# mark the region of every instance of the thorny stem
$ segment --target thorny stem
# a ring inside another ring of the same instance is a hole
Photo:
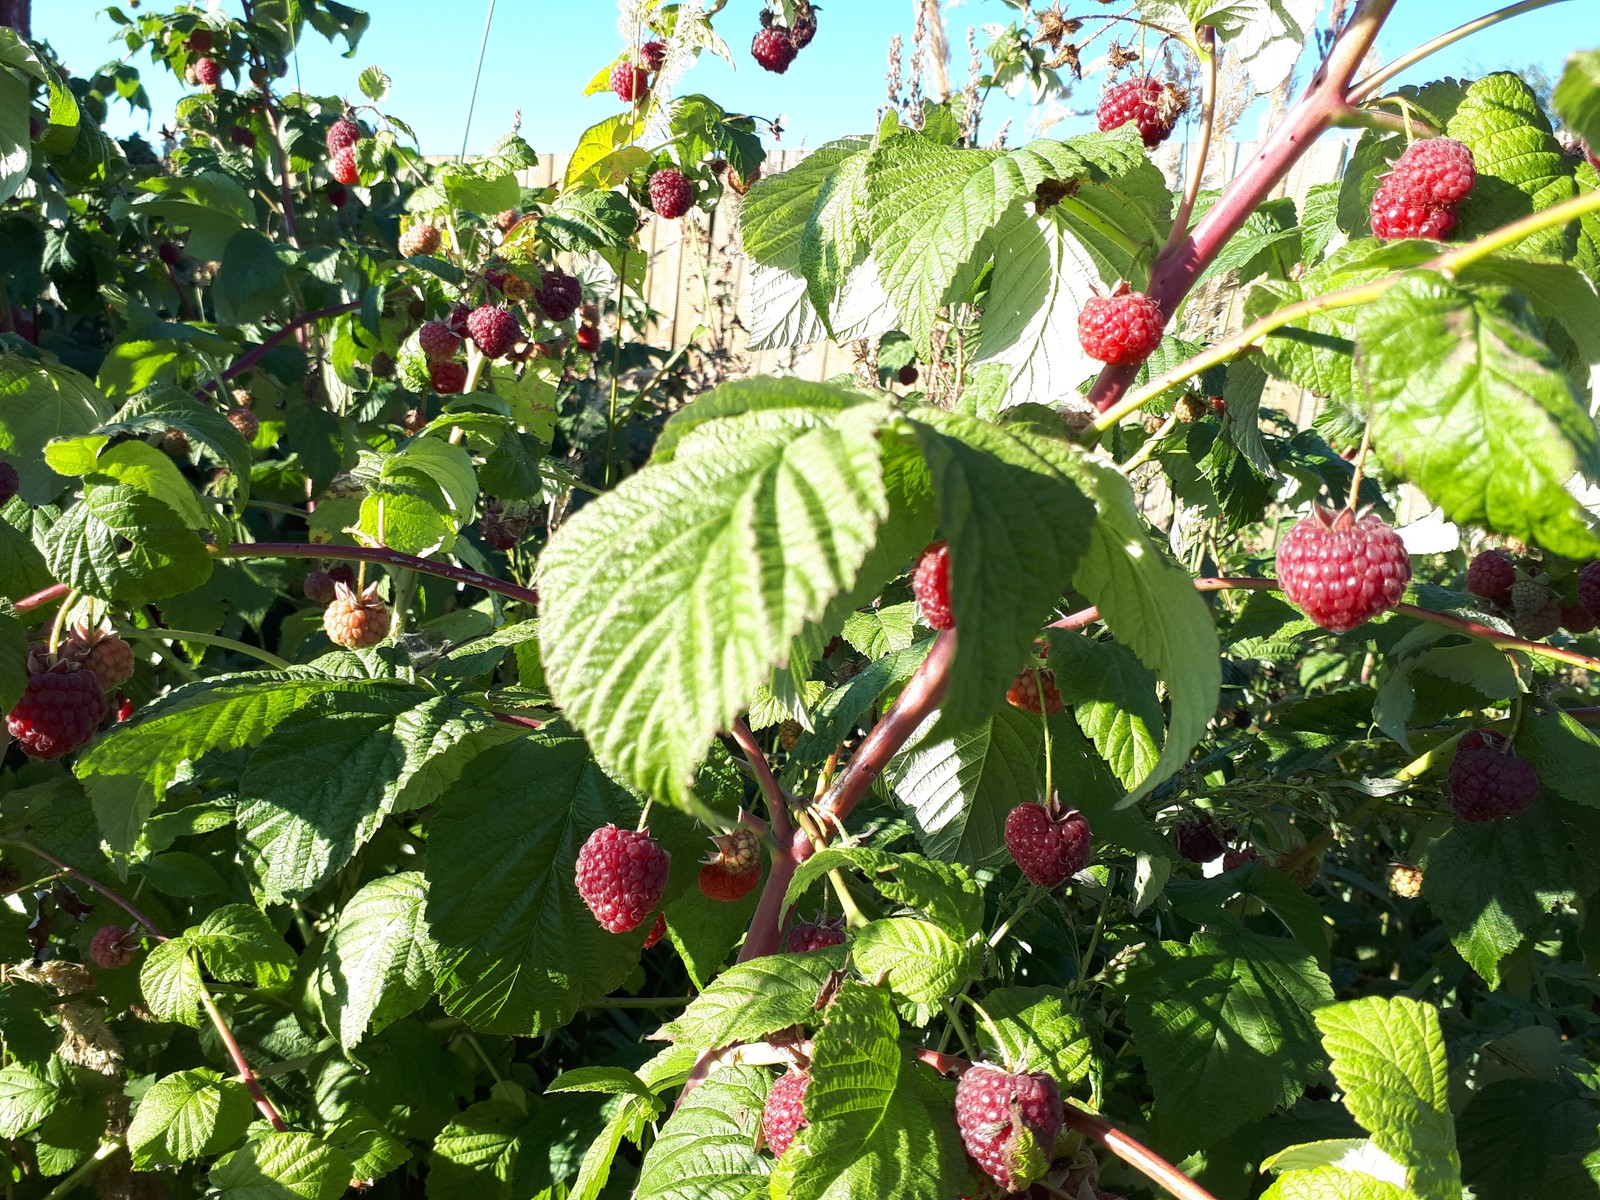
[[[371,563],[415,571],[451,580],[533,605],[537,604],[538,594],[532,590],[473,571],[405,554],[383,547],[363,547],[292,543],[261,543],[235,543],[213,550],[218,556],[226,558],[309,558]]]
[[[1215,111],[1218,66],[1215,42],[1215,29],[1209,25],[1199,29],[1199,55],[1202,67],[1202,107],[1197,146],[1193,155],[1183,195],[1174,218],[1167,245],[1163,249],[1161,257],[1176,249],[1186,236],[1189,224],[1204,179],[1212,136]]]
[[[1397,0],[1361,0],[1308,87],[1261,150],[1225,190],[1187,237],[1158,256],[1147,292],[1168,321],[1208,265],[1289,170],[1326,129],[1345,102],[1344,93]],[[1136,378],[1138,366],[1105,367],[1088,396],[1102,414],[1113,407]]]
[[[1522,0],[1516,3],[1459,26],[1417,47],[1358,82],[1351,88],[1348,99],[1353,104],[1361,103],[1378,90],[1382,85],[1433,53],[1470,35],[1505,20],[1565,0]]]

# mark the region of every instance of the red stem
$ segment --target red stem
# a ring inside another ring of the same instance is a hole
[[[66,596],[71,590],[68,585],[58,583],[48,588],[18,600],[13,605],[18,612],[27,612],[40,608],[45,607]]]
[[[331,560],[371,562],[400,569],[407,569],[455,581],[532,605],[537,605],[538,596],[535,591],[466,569],[419,558],[383,547],[374,548],[293,543],[263,543],[236,543],[214,550],[218,556],[232,558],[309,558]]]
[[[286,340],[304,325],[357,310],[362,306],[360,301],[354,301],[294,316],[287,324],[264,340],[260,345],[240,356],[222,374],[223,379],[233,379],[251,369],[276,347]],[[196,390],[200,392],[208,392],[215,388],[215,382],[208,382]]]
[[[49,862],[59,870],[77,880],[117,906],[148,931],[153,940],[160,942],[169,940],[149,918],[131,903],[115,892],[53,855],[26,841],[15,840],[11,843],[25,852]]]
[[[1170,1163],[1129,1135],[1116,1129],[1098,1116],[1069,1101],[1064,1106],[1065,1123],[1073,1129],[1098,1142],[1116,1156],[1180,1200],[1216,1200],[1213,1196]]]
[[[1329,129],[1348,106],[1346,96],[1352,80],[1396,0],[1361,0],[1306,90],[1249,164],[1237,175],[1186,238],[1165,248],[1153,266],[1147,295],[1156,302],[1168,322],[1201,275],[1225,245],[1322,133]],[[1139,366],[1105,367],[1088,396],[1101,413],[1113,405],[1136,378]]]
[[[787,804],[764,753],[745,720],[741,718],[733,722],[730,731],[746,757],[769,809],[772,835],[781,842],[790,842],[792,834]]]

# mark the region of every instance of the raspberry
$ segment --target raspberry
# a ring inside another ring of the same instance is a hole
[[[71,660],[61,660],[29,676],[22,696],[6,717],[8,732],[28,755],[41,759],[56,759],[87,744],[107,712],[108,702],[100,683],[92,671]]]
[[[1084,305],[1078,317],[1078,331],[1081,347],[1089,357],[1111,365],[1127,365],[1141,363],[1152,353],[1161,339],[1164,319],[1158,306],[1144,294],[1124,292],[1107,297],[1092,297]]]
[[[765,70],[780,74],[785,73],[797,55],[797,49],[786,29],[775,27],[760,30],[752,41],[751,54]]]
[[[791,718],[783,720],[779,730],[779,744],[786,752],[792,752],[797,746],[804,731],[804,727],[797,721]]]
[[[804,13],[797,12],[794,24],[789,32],[790,41],[796,50],[803,50],[813,41],[817,31],[818,24],[814,9]]]
[[[632,103],[643,98],[648,93],[648,72],[642,67],[634,63],[624,60],[618,62],[613,68],[610,75],[610,88],[621,101],[628,103]]]
[[[1454,811],[1461,820],[1472,822],[1493,821],[1513,816],[1529,807],[1537,797],[1541,783],[1533,765],[1505,749],[1490,745],[1468,745],[1464,738],[1449,769],[1448,782]]]
[[[644,832],[629,831],[610,823],[592,833],[578,853],[575,880],[578,891],[602,927],[615,934],[633,930],[657,907],[667,884],[671,856]]]
[[[508,277],[507,273],[496,268],[488,267],[483,270],[482,275],[484,282],[491,288],[498,291],[503,291]]]
[[[712,838],[717,850],[703,863],[699,878],[700,890],[710,899],[726,902],[741,900],[758,885],[761,875],[760,844],[754,833],[741,826],[731,832]]]
[[[1312,515],[1301,520],[1285,536],[1277,551],[1277,571],[1286,599],[1320,627],[1342,633],[1400,604],[1411,575],[1410,558],[1399,536],[1374,514],[1358,518],[1353,510],[1343,510],[1336,515],[1318,505]]]
[[[195,82],[205,87],[213,87],[219,85],[222,75],[222,69],[219,63],[209,57],[202,57],[195,62],[191,69]]]
[[[667,46],[665,42],[658,40],[653,40],[644,44],[639,48],[638,55],[639,62],[647,71],[656,72],[660,70],[665,63],[667,55]]]
[[[468,377],[468,369],[464,363],[449,361],[429,363],[428,372],[432,390],[439,394],[458,394],[464,391]]]
[[[788,953],[806,953],[842,944],[846,939],[842,919],[829,919],[820,917],[815,921],[801,923],[792,929],[787,937],[786,948]]]
[[[485,541],[491,548],[503,551],[508,550],[519,542],[526,532],[529,524],[527,516],[517,510],[508,510],[496,500],[485,505],[485,512],[479,523],[479,530]]]
[[[1415,141],[1403,152],[1383,185],[1394,201],[1415,206],[1453,207],[1465,200],[1476,181],[1475,161],[1471,150],[1459,141],[1444,136]]]
[[[348,192],[344,187],[338,186],[328,187],[325,193],[329,203],[335,210],[342,210],[348,202]]]
[[[363,132],[357,124],[345,118],[340,118],[331,125],[325,135],[325,142],[329,155],[332,156],[352,147],[363,138]]]
[[[107,629],[91,631],[87,624],[79,624],[63,648],[60,657],[75,661],[92,673],[106,692],[111,692],[132,677],[135,667],[133,651],[126,641]]]
[[[1469,566],[1465,581],[1466,590],[1474,596],[1496,603],[1506,603],[1516,579],[1515,570],[1510,560],[1499,550],[1483,550],[1476,555]]]
[[[947,541],[940,540],[925,548],[912,574],[911,583],[912,592],[920,608],[924,623],[934,630],[946,630],[954,627],[955,621],[950,605],[949,553]]]
[[[1458,750],[1473,749],[1483,749],[1500,750],[1507,745],[1504,735],[1489,729],[1474,729],[1464,734],[1458,744]]]
[[[254,149],[257,143],[254,133],[247,128],[235,127],[229,131],[229,139],[234,145],[248,149]]]
[[[1405,899],[1414,899],[1421,895],[1423,881],[1423,873],[1419,867],[1397,863],[1389,867],[1387,875],[1388,888],[1396,895]]]
[[[370,585],[358,595],[348,584],[335,583],[335,597],[324,612],[324,629],[331,641],[347,649],[357,649],[377,644],[388,635],[390,627],[390,612],[378,595],[376,584]]]
[[[126,697],[120,697],[117,710],[115,715],[118,722],[124,722],[130,719],[135,711],[135,706],[132,700]]]
[[[1570,633],[1581,634],[1593,631],[1600,622],[1588,609],[1582,606],[1569,606],[1561,605],[1561,627]]]
[[[1146,147],[1153,149],[1169,137],[1179,117],[1188,107],[1188,96],[1182,89],[1152,78],[1128,80],[1108,88],[1099,102],[1096,112],[1098,129],[1108,131],[1119,127],[1131,120],[1136,124]]]
[[[1046,668],[1028,668],[1019,674],[1013,685],[1006,694],[1007,701],[1016,708],[1036,714],[1052,715],[1063,710],[1064,705],[1056,684],[1053,670]]]
[[[208,29],[195,29],[186,40],[185,47],[190,53],[203,55],[208,53],[213,49],[214,43],[213,33]]]
[[[308,573],[302,583],[302,592],[306,599],[325,606],[332,600],[335,594],[334,578],[326,571],[318,569]]]
[[[159,448],[171,458],[188,458],[191,453],[191,446],[187,435],[181,430],[174,428],[168,428],[160,439]]]
[[[1577,583],[1577,597],[1581,605],[1598,618],[1600,618],[1600,562],[1591,562],[1579,572]]]
[[[799,1128],[808,1124],[803,1107],[804,1098],[809,1082],[809,1074],[792,1067],[771,1085],[765,1103],[762,1116],[762,1128],[766,1146],[776,1156],[781,1157],[791,1145]]]
[[[458,303],[452,307],[446,318],[446,326],[459,337],[466,337],[468,332],[468,323],[473,311],[468,305]]]
[[[418,344],[424,355],[431,361],[447,360],[455,357],[461,349],[461,340],[443,321],[431,320],[423,324],[418,331]]]
[[[1222,866],[1223,872],[1228,872],[1246,864],[1252,862],[1260,861],[1260,854],[1252,847],[1246,847],[1242,849],[1229,849],[1223,854]]]
[[[897,380],[902,386],[909,387],[918,383],[919,375],[918,369],[913,365],[908,364],[900,369],[897,375]]]
[[[172,242],[163,242],[158,246],[157,253],[161,261],[170,267],[176,267],[181,263],[183,255],[181,248]]]
[[[721,902],[733,902],[743,899],[758,885],[761,877],[760,866],[741,871],[731,870],[715,864],[704,864],[699,872],[699,888],[707,898]]]
[[[138,945],[138,935],[128,927],[114,925],[99,928],[92,937],[89,950],[89,957],[96,966],[105,969],[115,969],[128,965],[137,957]]]
[[[521,211],[515,207],[498,212],[493,219],[493,224],[503,233],[509,233],[518,223],[521,219]]]
[[[1225,853],[1227,848],[1220,831],[1212,817],[1203,817],[1197,820],[1182,823],[1175,827],[1173,834],[1174,845],[1180,856],[1189,862],[1202,863],[1211,862]]]
[[[667,930],[664,914],[658,914],[655,922],[643,945],[643,949],[649,949],[661,941]]]
[[[578,328],[575,335],[575,340],[579,349],[588,354],[594,354],[599,351],[601,343],[601,334],[597,327],[589,324]]]
[[[955,1119],[967,1152],[981,1170],[1007,1191],[1020,1190],[1035,1181],[1031,1178],[1014,1179],[1014,1172],[1023,1171],[1028,1160],[1047,1161],[1065,1117],[1056,1081],[1044,1073],[1012,1074],[988,1065],[974,1065],[961,1076],[956,1088]],[[1017,1144],[1022,1131],[1015,1126],[1019,1120],[1033,1137],[1033,1154]]]
[[[359,181],[359,172],[356,162],[355,151],[349,147],[338,151],[331,158],[330,173],[337,182],[344,185],[356,185]]]
[[[328,573],[335,585],[342,583],[351,588],[355,587],[355,572],[350,563],[338,563],[328,568]]]
[[[472,313],[467,322],[468,333],[485,357],[495,360],[504,357],[524,332],[515,317],[506,309],[489,305],[482,305]]]
[[[1529,641],[1539,641],[1549,637],[1560,629],[1562,621],[1561,607],[1556,601],[1552,601],[1540,609],[1512,617],[1512,628],[1517,635]]]
[[[1510,588],[1509,601],[1513,613],[1519,617],[1531,615],[1542,611],[1555,599],[1554,595],[1549,588],[1540,583],[1529,580],[1519,580]]]
[[[665,168],[654,173],[649,179],[648,190],[651,209],[664,219],[678,219],[688,212],[693,204],[693,189],[682,172],[674,168]]]
[[[717,835],[711,839],[716,849],[705,861],[709,865],[716,865],[729,870],[742,871],[760,867],[761,862],[760,843],[754,832],[743,826],[738,826],[729,833]]]
[[[1371,224],[1374,235],[1385,242],[1416,237],[1431,240],[1444,240],[1454,229],[1458,219],[1454,210],[1449,207],[1413,204],[1397,194],[1385,183],[1375,192],[1370,211]]]
[[[421,223],[410,227],[401,234],[398,243],[398,250],[402,257],[428,256],[433,254],[440,248],[441,236],[439,229],[431,223]]]
[[[225,410],[224,417],[247,442],[253,442],[259,431],[259,419],[250,409],[240,406],[235,406]]]
[[[17,494],[20,486],[20,479],[18,471],[14,465],[6,461],[0,461],[0,504],[4,504]]]
[[[576,278],[557,268],[552,268],[542,272],[541,287],[534,295],[535,302],[545,317],[552,322],[561,322],[569,320],[582,304],[582,286]]]
[[[1053,801],[1050,809],[1037,803],[1025,802],[1011,810],[1004,825],[1006,846],[1026,878],[1038,886],[1052,889],[1083,869],[1089,861],[1091,849],[1091,831],[1088,823],[1081,813],[1070,809],[1057,815]]]
[[[1279,856],[1272,865],[1293,883],[1302,889],[1308,889],[1315,884],[1321,873],[1322,860],[1320,855],[1304,854],[1297,858],[1298,850]]]

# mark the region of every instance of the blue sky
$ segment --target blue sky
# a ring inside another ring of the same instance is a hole
[[[783,118],[785,147],[810,147],[843,134],[868,131],[884,95],[885,50],[891,33],[910,34],[912,0],[828,0],[822,7],[818,39],[781,78],[763,71],[749,58],[748,43],[756,28],[760,0],[732,0],[716,22],[735,53],[738,69],[705,55],[678,90],[702,91],[732,110]],[[588,79],[618,50],[614,5],[604,0],[498,0],[470,138],[470,149],[481,150],[510,127],[514,113],[521,110],[524,136],[541,152],[571,147],[583,129],[617,111],[611,95],[581,96]],[[300,49],[299,72],[308,91],[356,95],[355,78],[363,67],[376,63],[393,78],[393,94],[384,106],[416,128],[425,153],[436,154],[459,151],[488,0],[352,0],[374,19],[354,58],[346,59],[313,34]],[[1400,79],[1404,83],[1536,64],[1554,79],[1567,52],[1600,44],[1595,0],[1568,0],[1509,21],[1448,48]],[[84,72],[124,53],[102,0],[33,0],[33,35],[50,42],[74,70]],[[1400,0],[1378,47],[1387,60],[1449,27],[1501,6],[1492,0],[1445,4],[1434,0]],[[998,0],[962,0],[948,9],[956,60],[950,73],[956,87],[965,77],[965,27],[987,23],[1007,21],[1014,12]],[[151,93],[157,129],[183,92],[174,80],[137,59]],[[119,105],[111,126],[118,135],[151,128],[148,119]],[[985,130],[992,133],[1007,114],[1026,120],[1024,107],[1000,105],[986,113]],[[1096,95],[1082,86],[1069,101],[1076,108],[1091,108]],[[1065,136],[1090,125],[1085,119],[1057,126],[1052,135]],[[1247,117],[1238,134],[1252,137],[1255,123]],[[142,11],[160,11],[170,6],[146,0]],[[226,0],[226,8],[238,12],[238,0]]]

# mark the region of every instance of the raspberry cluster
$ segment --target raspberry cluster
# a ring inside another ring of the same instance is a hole
[[[1111,86],[1103,93],[1096,110],[1097,124],[1100,131],[1110,131],[1131,121],[1136,124],[1146,148],[1154,149],[1170,136],[1179,118],[1188,108],[1189,100],[1187,92],[1171,83],[1151,77],[1127,80]]]
[[[1476,182],[1476,166],[1471,150],[1461,142],[1444,136],[1417,141],[1408,146],[1374,195],[1371,206],[1371,223],[1375,236],[1385,241],[1408,238],[1445,239],[1457,225],[1459,205],[1466,199]]]
[[[1075,809],[1062,809],[1053,798],[1049,806],[1028,802],[1016,806],[1008,815],[1005,825],[1005,844],[1025,877],[1040,887],[1054,888],[1086,867],[1091,855],[1091,830],[1086,818]]]
[[[1286,534],[1277,551],[1277,572],[1286,599],[1318,625],[1335,632],[1345,632],[1398,605],[1412,574],[1409,555],[1399,536],[1376,515],[1357,516],[1352,509],[1335,514],[1319,506]]]
[[[751,52],[757,63],[769,72],[784,74],[800,52],[814,40],[818,28],[817,12],[810,0],[794,0],[792,24],[787,27],[776,21],[771,11],[761,13],[761,27],[752,41]]]
[[[1007,1191],[1020,1190],[1034,1181],[1030,1177],[1017,1178],[1029,1158],[1048,1160],[1064,1121],[1064,1113],[1056,1081],[1045,1073],[1013,1074],[988,1065],[975,1065],[963,1073],[956,1087],[955,1120],[968,1155],[986,1175]],[[1034,1154],[1019,1142],[1024,1136],[1031,1137]]]
[[[1529,558],[1514,559],[1496,548],[1479,552],[1469,565],[1464,582],[1465,589],[1480,600],[1487,611],[1508,621],[1519,636],[1529,640],[1543,640],[1562,628],[1577,635],[1593,631],[1600,620],[1600,563],[1588,563],[1572,577],[1563,578],[1561,568]]]
[[[331,125],[324,136],[330,163],[330,174],[340,184],[349,186],[359,182],[359,173],[356,161],[355,146],[365,136],[360,126],[347,118],[340,118]]]
[[[637,927],[656,909],[665,890],[670,869],[670,855],[645,832],[628,831],[610,823],[594,831],[579,850],[574,874],[577,890],[601,926],[611,933],[624,933]]]

